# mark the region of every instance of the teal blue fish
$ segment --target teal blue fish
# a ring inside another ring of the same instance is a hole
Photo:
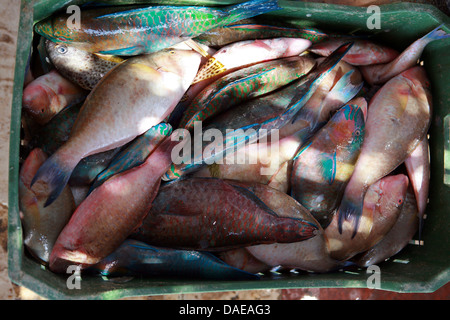
[[[128,239],[112,253],[98,263],[85,270],[85,272],[98,274],[109,277],[126,276],[166,277],[190,279],[231,280],[256,280],[260,278],[257,274],[250,273],[231,266],[221,260],[211,253],[191,250],[181,250],[152,246],[140,241]]]
[[[172,129],[171,125],[163,122],[151,128],[147,132],[136,138],[125,148],[115,155],[111,162],[106,169],[99,173],[92,184],[89,193],[94,189],[101,185],[105,181],[114,175],[122,172],[142,164],[156,147],[157,148],[164,139],[172,133]]]
[[[158,51],[197,36],[211,29],[269,12],[280,9],[276,0],[252,0],[238,4],[224,7],[178,6],[139,6],[123,9],[119,6],[103,8],[86,9],[81,11],[81,25],[79,29],[70,27],[67,22],[70,16],[69,14],[58,14],[36,24],[35,31],[46,38],[55,42],[61,42],[72,45],[89,52],[117,55],[138,55]]]

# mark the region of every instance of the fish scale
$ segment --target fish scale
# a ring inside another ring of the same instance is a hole
[[[315,225],[300,219],[280,218],[251,192],[242,190],[219,179],[197,178],[179,180],[162,187],[152,206],[151,210],[144,220],[140,228],[129,237],[154,245],[169,246],[174,248],[197,249],[212,251],[259,243],[266,243],[300,241],[314,236]]]

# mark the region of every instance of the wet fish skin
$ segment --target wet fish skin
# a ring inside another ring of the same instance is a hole
[[[59,74],[56,70],[53,70],[48,73],[38,77],[32,81],[24,88],[22,100],[22,104],[24,109],[35,121],[41,125],[48,123],[53,117],[66,107],[83,101],[87,95],[87,91],[69,81]]]
[[[68,45],[64,43],[57,43],[46,39],[45,44],[50,60],[57,70],[66,78],[77,84],[81,87],[87,90],[92,90],[103,77],[108,72],[113,68],[125,60],[119,57],[108,55],[103,55],[84,51],[73,46]]]
[[[325,233],[328,239],[330,252],[331,256],[336,259],[342,261],[348,260],[357,254],[365,251],[372,247],[382,239],[393,227],[399,217],[401,211],[404,204],[409,181],[408,177],[402,174],[386,176],[370,186],[364,197],[364,203],[362,217],[362,224],[366,223],[372,226],[369,232],[359,232],[353,237],[353,226],[348,221],[344,222],[341,234],[338,224],[339,217],[335,214],[332,221],[329,226],[325,229]]]
[[[52,250],[49,262],[50,270],[57,273],[65,273],[68,265],[78,265],[83,269],[99,262],[119,247],[122,242],[141,224],[145,216],[149,211],[153,201],[158,192],[161,180],[161,176],[171,164],[171,150],[180,142],[174,142],[166,139],[146,160],[143,164],[113,177],[94,190],[76,209],[68,223],[61,232]]]
[[[73,170],[80,160],[90,155],[117,148],[126,144],[155,125],[163,121],[171,112],[189,86],[198,69],[201,55],[193,51],[181,50],[163,50],[152,54],[131,58],[116,67],[102,79],[86,100],[72,129],[69,140],[54,153],[38,171],[32,183],[39,180],[48,184],[50,191],[46,206],[55,200],[63,187],[67,182]],[[152,108],[147,107],[152,104]]]
[[[85,270],[85,272],[91,272],[110,277],[125,276],[163,277],[167,276],[172,278],[230,280],[255,280],[260,279],[258,275],[238,269],[225,263],[210,253],[191,250],[180,250],[169,248],[155,247],[142,242],[130,239],[126,239],[115,251],[98,263]]]
[[[52,249],[60,232],[68,221],[75,209],[75,203],[70,189],[65,187],[60,196],[51,206],[44,207],[46,191],[44,186],[38,186],[32,191],[30,185],[31,180],[35,173],[48,156],[40,148],[34,148],[26,158],[20,170],[19,181],[19,208],[21,212],[21,220],[23,224],[24,238],[24,244],[33,256],[37,257],[42,263],[47,264]]]
[[[366,267],[380,263],[400,252],[413,238],[419,228],[419,220],[417,207],[413,189],[410,185],[407,191],[405,200],[399,216],[393,226],[385,236],[381,240],[368,250],[357,255],[350,260],[360,267]]]
[[[241,270],[246,271],[252,273],[260,273],[268,271],[272,268],[271,267],[255,258],[246,248],[238,248],[220,252],[216,253],[217,256],[226,263]]]
[[[359,155],[364,138],[365,129],[364,114],[362,110],[367,108],[367,103],[364,98],[355,98],[336,112],[325,126],[318,130],[314,135],[298,152],[293,159],[293,166],[291,176],[291,195],[311,212],[324,228],[330,223],[334,210],[338,207],[345,188],[353,172],[354,167]]]
[[[105,181],[114,175],[130,169],[143,163],[148,156],[153,152],[164,139],[172,133],[172,127],[168,124],[163,122],[152,127],[143,134],[132,141],[126,148],[115,154],[112,160],[106,168],[96,176],[91,185],[90,192],[99,186]]]
[[[344,43],[350,41],[354,41],[354,44],[352,48],[343,59],[343,61],[356,66],[371,65],[375,64],[388,63],[390,62],[399,56],[399,52],[391,48],[366,39],[361,39],[347,38],[331,38],[313,45],[308,51],[324,56],[328,56],[332,52],[338,47]]]
[[[395,76],[415,66],[423,51],[430,42],[443,39],[450,37],[442,28],[441,24],[421,38],[417,40],[405,49],[397,58],[390,62],[385,64],[365,66],[360,69],[366,81],[371,85],[384,83]]]
[[[376,94],[369,103],[366,127],[366,133],[362,148],[352,176],[346,188],[339,210],[339,226],[341,227],[344,220],[352,220],[354,224],[354,235],[359,229],[359,219],[361,215],[364,195],[370,185],[388,174],[403,162],[416,147],[426,134],[431,120],[431,107],[429,97],[427,76],[423,67],[416,66],[389,80]],[[364,226],[370,230],[370,226]]]
[[[212,251],[221,251],[258,243],[286,242],[299,241],[313,237],[317,226],[301,219],[280,218],[272,211],[251,192],[244,188],[239,188],[220,179],[210,178],[186,178],[172,182],[162,187],[142,225],[130,238],[145,242],[149,244],[176,248]]]
[[[35,25],[35,31],[48,39],[75,45],[81,49],[91,52],[116,55],[136,55],[154,52],[161,50],[194,37],[210,29],[268,12],[280,9],[276,0],[251,0],[246,2],[221,8],[193,6],[138,6],[125,9],[118,7],[84,10],[80,13],[83,18],[80,29],[70,28],[67,23],[69,15],[63,14],[51,17]]]

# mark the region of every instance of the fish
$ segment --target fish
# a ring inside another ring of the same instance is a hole
[[[101,185],[105,181],[114,175],[122,172],[142,164],[145,160],[158,146],[164,139],[172,133],[172,127],[168,124],[163,122],[154,126],[141,135],[136,138],[125,148],[115,155],[107,167],[97,175],[91,185],[89,193],[94,189]]]
[[[309,211],[293,198],[287,194],[271,187],[257,183],[244,183],[233,181],[229,181],[230,184],[235,184],[244,187],[251,191],[279,216],[287,218],[299,218],[318,226],[314,237],[305,240],[287,243],[279,243],[255,245],[244,247],[254,258],[268,265],[272,268],[278,266],[289,268],[294,268],[321,273],[334,270],[340,266],[340,263],[331,257],[328,250],[327,241],[323,229],[318,222]]]
[[[448,34],[442,29],[443,25],[440,25],[421,38],[415,41],[402,52],[399,56],[389,63],[365,66],[360,68],[362,74],[365,80],[371,85],[382,84],[399,74],[417,65],[417,62],[420,58],[425,47],[430,43],[434,41],[449,38],[450,34]]]
[[[45,45],[50,61],[59,73],[69,80],[86,90],[91,91],[104,76],[108,72],[117,65],[125,61],[125,59],[117,56],[109,55],[104,55],[97,53],[93,53],[82,50],[74,46],[69,45],[65,43],[57,43],[46,39]]]
[[[171,182],[160,188],[159,192],[142,224],[129,238],[137,240],[153,245],[183,249],[207,251],[221,251],[240,247],[252,244],[264,243],[301,241],[313,237],[317,226],[300,218],[291,219],[279,217],[271,210],[253,193],[244,188],[230,184],[220,179],[210,178],[187,178]]]
[[[399,215],[395,223],[390,230],[386,233],[382,239],[369,249],[355,256],[351,260],[352,262],[361,267],[366,267],[378,264],[395,255],[405,248],[417,232],[419,227],[419,222],[418,211],[415,196],[411,184],[410,184],[407,190],[405,199]]]
[[[275,90],[305,75],[312,67],[308,60],[300,56],[294,56],[260,63],[231,72],[205,87],[192,101],[182,116],[179,126],[188,130],[193,129],[195,121],[203,121],[242,102],[262,95]]]
[[[215,253],[219,258],[227,264],[241,270],[255,274],[259,273],[263,273],[269,271],[272,267],[264,263],[257,259],[252,255],[249,252],[245,247],[241,248],[238,248]]]
[[[192,250],[179,250],[170,248],[158,247],[152,246],[142,242],[130,239],[126,239],[115,251],[98,263],[84,270],[85,273],[93,273],[108,277],[129,276],[160,277],[165,277],[187,279],[232,280],[258,280],[260,277],[256,274],[244,271],[232,266],[228,265],[211,253]]]
[[[66,184],[73,170],[81,159],[91,155],[121,147],[146,131],[164,120],[170,113],[184,94],[198,70],[201,55],[193,51],[169,49],[150,54],[131,58],[119,65],[106,75],[90,94],[83,105],[81,110],[71,131],[69,139],[53,154],[47,160],[38,171],[32,182],[40,181],[47,184],[50,192],[46,205],[52,203]]]
[[[295,80],[287,86],[268,95],[251,100],[228,110],[220,115],[220,120],[210,124],[203,130],[216,129],[221,131],[223,139],[198,146],[194,144],[194,153],[188,161],[181,159],[180,163],[174,164],[162,178],[166,181],[175,180],[188,173],[196,171],[207,164],[211,164],[220,161],[229,154],[234,153],[247,144],[254,143],[269,136],[273,132],[289,124],[302,108],[311,97],[324,78],[330,73],[350,47],[351,42],[342,46],[318,65],[317,68],[313,67],[305,76]],[[197,148],[201,147],[203,152],[196,152]],[[204,150],[209,150],[206,156]]]
[[[367,39],[358,39],[341,37],[343,38],[332,38],[315,44],[310,48],[308,50],[313,53],[323,56],[327,56],[343,43],[350,41],[354,41],[354,44],[352,48],[342,60],[354,66],[361,66],[379,64],[388,63],[398,57],[400,53],[394,49]]]
[[[65,108],[73,104],[79,103],[85,99],[87,95],[86,91],[77,85],[66,79],[59,73],[55,70],[50,71],[50,72],[38,77],[29,83],[23,90],[22,105],[24,109],[38,124],[43,125],[47,123],[57,114]]]
[[[19,175],[19,206],[24,236],[24,244],[28,251],[43,264],[48,264],[50,254],[60,232],[69,220],[75,209],[75,203],[70,189],[66,186],[63,190],[60,197],[50,206],[44,207],[46,195],[45,185],[38,185],[32,190],[30,187],[31,180],[38,169],[46,159],[47,155],[40,148],[34,148],[27,157],[21,167]]]
[[[205,45],[215,47],[222,47],[238,41],[248,40],[276,38],[281,37],[288,38],[302,38],[310,41],[314,43],[323,41],[330,36],[317,28],[300,28],[288,26],[280,26],[260,23],[249,19],[242,20],[209,30],[194,38],[194,40]]]
[[[346,187],[339,209],[339,228],[341,232],[344,220],[352,220],[354,224],[354,236],[358,231],[360,218],[362,213],[364,195],[368,187],[397,168],[411,153],[425,136],[431,121],[431,104],[426,73],[424,67],[416,66],[391,79],[385,84],[381,88],[369,102],[364,141],[351,178]],[[370,224],[363,227],[370,229]]]
[[[207,62],[206,64],[202,65],[189,89],[172,113],[169,121],[174,127],[178,127],[183,113],[197,95],[207,86],[222,77],[240,68],[266,61],[300,55],[303,52],[311,45],[310,41],[300,38],[276,38],[264,40],[252,40],[240,41],[225,46],[216,51]],[[215,61],[220,61],[221,69],[215,68]]]
[[[359,155],[364,138],[365,130],[364,114],[362,110],[367,108],[367,102],[361,97],[352,100],[336,112],[324,127],[317,131],[310,140],[306,142],[293,158],[293,166],[291,176],[291,196],[307,208],[320,224],[325,227],[329,224],[334,211],[338,206],[346,185],[350,178]]]
[[[362,217],[362,224],[367,223],[372,225],[369,233],[359,232],[353,237],[353,226],[348,221],[344,222],[341,233],[338,226],[339,217],[335,214],[332,221],[325,230],[325,234],[328,238],[330,254],[334,259],[342,261],[348,260],[357,254],[368,250],[381,240],[393,227],[399,217],[401,211],[404,204],[409,181],[408,177],[402,173],[395,175],[389,175],[379,180],[370,186],[364,197],[364,203]]]
[[[50,270],[56,273],[65,273],[69,265],[77,265],[82,270],[101,261],[118,248],[141,223],[151,208],[154,199],[158,193],[161,181],[161,176],[171,164],[171,155],[173,148],[181,142],[165,139],[147,159],[143,164],[114,176],[92,191],[75,210],[66,226],[62,230],[50,254],[49,263]]]
[[[67,23],[70,14],[60,14],[46,19],[37,23],[34,28],[37,33],[54,42],[60,42],[72,45],[89,52],[125,56],[138,55],[156,52],[199,35],[208,30],[237,21],[265,13],[281,9],[278,5],[276,0],[252,0],[245,2],[220,8],[195,6],[139,6],[123,9],[119,6],[114,7],[87,9],[80,12],[82,18],[80,28],[71,28]]]
[[[420,222],[419,233],[419,238],[421,238],[422,227],[423,223],[423,218],[426,210],[430,185],[430,174],[431,170],[430,165],[430,154],[428,138],[425,136],[411,154],[406,158],[404,162],[417,202],[418,214]]]

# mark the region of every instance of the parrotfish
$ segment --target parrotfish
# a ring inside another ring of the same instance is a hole
[[[350,260],[361,267],[369,267],[367,266],[378,264],[395,255],[408,245],[409,241],[412,240],[419,227],[418,211],[413,189],[410,185],[407,191],[405,200],[399,215],[394,225],[389,231],[381,240],[368,250],[357,255]]]
[[[352,220],[354,224],[354,236],[358,230],[360,217],[362,213],[364,195],[368,187],[391,172],[407,158],[425,136],[431,122],[431,104],[426,73],[423,67],[417,66],[406,71],[388,81],[375,95],[369,103],[366,125],[366,132],[360,155],[358,159],[352,176],[346,188],[339,210],[339,225],[340,231],[344,220]],[[363,227],[370,229],[370,225],[367,224]]]
[[[326,125],[319,130],[298,152],[294,157],[291,180],[291,195],[311,212],[324,228],[328,225],[334,211],[338,206],[346,185],[350,178],[359,155],[364,138],[365,128],[363,109],[367,109],[367,103],[364,98],[355,98],[336,112]]]
[[[203,143],[201,152],[195,152],[196,145],[194,140],[194,154],[190,159],[190,163],[182,159],[181,163],[172,165],[169,171],[163,176],[163,180],[176,180],[186,173],[193,172],[208,164],[216,163],[229,154],[234,153],[246,144],[255,142],[269,136],[273,131],[285,127],[295,117],[310,98],[323,80],[334,68],[351,46],[351,42],[339,48],[316,68],[311,69],[307,75],[294,81],[286,87],[276,91],[271,94],[254,99],[233,108],[221,114],[219,122],[213,118],[205,130],[214,129],[221,131],[224,139],[210,143]],[[210,153],[205,155],[207,148]]]
[[[221,8],[192,6],[142,6],[129,9],[121,9],[120,6],[108,8],[98,8],[82,10],[80,14],[81,18],[80,28],[74,28],[68,25],[69,14],[62,14],[51,17],[36,24],[35,31],[45,37],[55,42],[61,42],[76,46],[81,49],[91,52],[116,55],[137,55],[154,52],[161,50],[199,35],[208,30],[258,15],[280,9],[276,0],[252,0],[246,2]]]
[[[172,150],[179,142],[174,142],[166,139],[146,160],[142,165],[116,175],[106,181],[100,186],[92,191],[89,195],[77,208],[69,221],[60,234],[52,250],[49,261],[50,270],[60,273],[66,271],[68,265],[78,265],[83,269],[99,262],[117,249],[130,234],[140,225],[149,211],[153,201],[158,192],[161,180],[161,175],[170,167]]]
[[[221,252],[217,252],[216,255],[227,264],[244,271],[249,272],[255,274],[269,271],[272,267],[264,263],[257,259],[252,255],[250,253],[246,248],[239,248],[233,249]]]
[[[300,56],[295,56],[261,63],[240,69],[222,77],[205,88],[195,97],[184,113],[179,126],[188,130],[193,129],[195,121],[203,121],[246,100],[257,97],[277,89],[305,75],[312,67],[308,60]]]
[[[429,189],[430,179],[430,153],[428,139],[426,135],[414,150],[405,160],[405,166],[417,201],[418,215],[420,222],[419,233],[419,237],[421,237],[423,218],[427,206]]]
[[[428,44],[433,41],[443,39],[450,37],[442,28],[442,24],[421,38],[417,40],[404,50],[399,56],[389,63],[376,65],[365,66],[360,69],[366,81],[370,84],[382,84],[399,74],[408,69],[416,66],[418,60],[421,56],[423,51]]]
[[[222,77],[240,68],[262,62],[271,60],[299,55],[310,46],[310,41],[300,38],[274,38],[276,39],[239,41],[223,47],[216,51],[200,69],[195,77],[194,82],[184,96],[172,114],[169,122],[177,127],[182,116],[182,114],[196,96],[207,86]],[[218,69],[215,62],[220,62],[220,69]]]
[[[131,58],[120,64],[107,74],[89,95],[84,104],[71,131],[69,140],[56,151],[41,167],[32,182],[40,181],[48,184],[50,193],[46,205],[54,201],[68,180],[73,170],[81,159],[90,155],[114,149],[124,145],[164,120],[170,113],[184,94],[198,70],[201,55],[193,51],[183,50],[163,50],[155,53]]]
[[[229,24],[224,26],[212,29],[203,33],[194,39],[198,42],[209,46],[217,47],[221,47],[238,41],[260,39],[266,39],[282,37],[297,38],[301,38],[306,39],[314,43],[322,41],[328,38],[328,35],[320,30],[315,28],[299,28],[287,26],[280,26],[265,24],[261,24],[255,21],[251,21],[251,19],[247,19],[247,20]]]
[[[69,187],[64,188],[59,198],[49,206],[44,207],[44,203],[46,199],[46,193],[45,186],[38,185],[32,190],[30,187],[31,180],[38,169],[46,159],[47,155],[39,148],[35,148],[30,153],[23,164],[20,170],[19,185],[19,208],[21,212],[21,219],[23,224],[24,234],[24,244],[34,257],[36,257],[44,263],[48,263],[50,253],[59,234],[69,220],[75,209],[75,202]]]
[[[258,275],[238,269],[225,263],[214,255],[210,253],[191,250],[181,250],[152,246],[142,242],[130,239],[126,239],[115,251],[98,263],[85,270],[87,272],[91,272],[110,277],[125,276],[163,277],[193,279],[234,280],[252,280],[259,279]]]
[[[163,122],[153,127],[143,134],[135,139],[124,149],[114,156],[108,167],[97,175],[91,186],[91,191],[99,186],[112,176],[142,164],[145,160],[158,146],[164,139],[172,133],[172,127],[168,124]]]
[[[56,43],[47,39],[45,45],[50,60],[59,73],[72,82],[87,90],[92,90],[107,72],[125,60],[119,57],[110,55],[104,55],[85,51],[64,43]]]
[[[37,78],[30,82],[25,88],[23,92],[22,103],[24,110],[37,122],[42,125],[46,124],[49,121],[58,113],[66,107],[83,101],[86,97],[88,92],[77,85],[66,79],[55,70],[52,71]]]
[[[300,241],[313,237],[317,228],[315,224],[300,218],[286,218],[280,217],[270,209],[253,193],[247,189],[231,184],[220,179],[210,178],[188,178],[178,180],[161,187],[157,196],[153,202],[152,207],[142,224],[130,237],[152,245],[186,249],[213,251],[231,249],[253,244]]]
[[[386,63],[390,62],[399,56],[399,52],[389,47],[374,42],[370,40],[363,39],[343,38],[338,38],[329,39],[315,44],[308,50],[322,56],[327,56],[343,43],[350,41],[354,41],[354,44],[352,48],[343,59],[343,61],[356,66]]]
[[[389,232],[396,222],[399,216],[406,197],[406,193],[409,183],[408,176],[399,173],[398,175],[386,176],[370,186],[365,195],[362,217],[361,216],[362,224],[368,223],[372,227],[369,233],[359,232],[353,237],[353,227],[349,221],[344,222],[342,234],[339,230],[338,223],[339,215],[334,215],[333,219],[329,226],[325,229],[325,233],[328,239],[330,252],[332,257],[338,260],[347,260],[359,253],[367,250],[372,247],[377,243]]]
[[[325,272],[336,269],[339,265],[338,261],[331,258],[327,246],[327,240],[324,234],[324,230],[307,209],[287,194],[265,185],[254,183],[239,183],[231,180],[229,183],[241,186],[250,190],[280,217],[291,218],[299,218],[318,226],[314,237],[302,241],[287,243],[264,244],[246,247],[253,257],[266,264],[271,267],[280,266],[288,268],[295,268],[317,272]]]

